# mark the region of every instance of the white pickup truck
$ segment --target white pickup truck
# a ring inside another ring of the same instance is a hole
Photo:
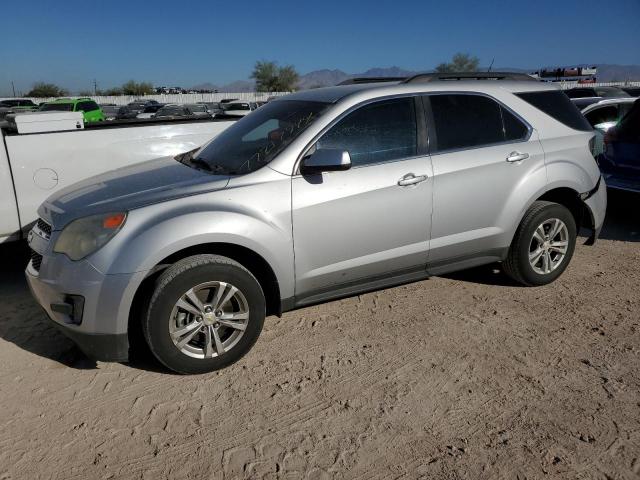
[[[8,121],[0,123],[3,144],[0,148],[0,243],[21,239],[37,219],[37,209],[42,202],[55,191],[81,180],[110,170],[159,157],[183,153],[198,147],[217,135],[231,124],[234,120],[198,119],[188,119],[157,121],[139,121],[105,122],[84,125],[81,112],[48,112],[44,113],[23,113],[8,116]]]

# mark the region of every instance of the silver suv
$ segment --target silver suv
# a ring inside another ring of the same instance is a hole
[[[591,151],[594,132],[569,99],[557,88],[522,75],[493,73],[486,75],[421,75],[402,81],[362,83],[299,92],[271,102],[237,122],[199,150],[117,170],[86,181],[52,196],[39,208],[40,219],[29,236],[33,256],[25,272],[33,294],[47,313],[88,355],[100,360],[123,361],[128,358],[131,333],[139,329],[154,355],[171,370],[184,373],[206,372],[223,367],[241,358],[257,340],[266,316],[329,300],[488,263],[500,261],[505,272],[521,285],[536,286],[554,281],[570,263],[579,227],[592,230],[587,243],[595,242],[605,217],[606,189]]]

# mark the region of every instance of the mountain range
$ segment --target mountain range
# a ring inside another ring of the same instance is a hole
[[[417,71],[404,69],[396,66],[390,67],[375,67],[361,73],[347,73],[338,69],[326,69],[316,70],[300,76],[298,84],[299,89],[307,89],[335,85],[347,79],[357,77],[406,77],[430,70]],[[596,64],[598,71],[597,78],[599,82],[628,81],[640,81],[640,65]],[[255,85],[253,81],[239,80],[222,86],[217,86],[209,82],[193,86],[194,89],[216,89],[220,92],[226,93],[237,92],[247,92],[254,91]],[[493,71],[532,72],[538,70],[538,68],[527,69],[503,67],[493,67]],[[485,67],[480,67],[481,71],[488,69]]]

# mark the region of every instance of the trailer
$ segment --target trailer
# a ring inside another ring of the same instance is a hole
[[[37,208],[45,199],[58,190],[84,179],[115,169],[165,156],[177,155],[197,148],[216,136],[236,120],[229,118],[189,118],[162,120],[139,120],[85,124],[81,112],[34,112],[8,115],[7,121],[0,123],[3,144],[0,148],[0,243],[22,239],[37,219]]]

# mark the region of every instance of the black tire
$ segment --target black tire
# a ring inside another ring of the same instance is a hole
[[[265,316],[265,298],[260,284],[252,274],[240,264],[226,257],[215,255],[196,255],[179,261],[162,273],[157,279],[142,326],[145,339],[155,357],[168,368],[178,373],[187,374],[206,373],[226,367],[238,360],[248,352],[255,343],[262,329]],[[247,300],[249,311],[246,329],[234,347],[218,356],[211,358],[194,358],[184,353],[174,344],[169,331],[170,318],[174,307],[182,295],[194,286],[211,281],[226,282],[238,288]]]
[[[536,201],[526,212],[517,230],[509,250],[507,257],[502,264],[504,272],[514,280],[519,283],[526,286],[539,286],[551,283],[561,275],[570,262],[575,248],[576,238],[576,224],[572,213],[564,206],[556,203],[545,201]],[[559,219],[565,224],[568,234],[567,240],[568,244],[564,257],[555,269],[548,273],[544,274],[535,271],[529,260],[530,249],[535,230],[544,222],[551,219]]]

